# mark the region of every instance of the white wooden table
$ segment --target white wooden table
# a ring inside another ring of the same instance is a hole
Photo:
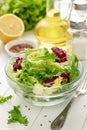
[[[3,104],[0,104],[0,130],[37,130],[51,130],[50,125],[52,121],[57,115],[61,112],[68,102],[68,101],[59,105],[47,107],[43,107],[35,106],[25,102],[25,101],[17,96],[13,91],[8,84],[6,80],[4,69],[4,67],[9,58],[9,57],[6,53],[4,49],[3,47],[3,49],[0,53],[0,95],[1,95],[5,96],[10,94],[13,95],[13,98],[7,102]],[[80,97],[76,99],[72,105],[71,109],[69,111],[64,127],[63,126],[62,130],[87,130],[87,94],[85,95]],[[15,106],[19,105],[22,107],[20,108],[23,115],[26,115],[29,121],[28,127],[21,124],[16,123],[12,124],[7,124],[8,116],[8,111],[12,109],[13,109],[14,104]],[[32,39],[30,40],[35,40],[31,32],[29,33],[25,33],[27,34],[23,37],[25,38]],[[86,68],[85,66],[85,70],[86,72]]]

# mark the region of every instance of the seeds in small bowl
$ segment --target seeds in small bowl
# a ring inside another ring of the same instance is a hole
[[[30,48],[32,49],[37,48],[37,43],[34,42],[27,39],[19,39],[17,40],[13,40],[9,42],[5,45],[5,49],[8,54],[8,55],[13,56],[23,51],[25,50],[23,49]]]

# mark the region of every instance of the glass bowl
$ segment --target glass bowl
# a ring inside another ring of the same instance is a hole
[[[59,86],[49,87],[42,87],[38,85],[36,86],[35,87],[24,84],[21,83],[15,80],[14,76],[9,76],[8,72],[8,68],[11,62],[15,62],[16,58],[19,57],[24,57],[25,53],[24,52],[17,54],[15,57],[11,57],[8,63],[6,64],[5,69],[6,76],[8,84],[9,84],[14,91],[19,97],[23,97],[24,99],[30,103],[35,104],[33,105],[44,106],[50,106],[58,104],[63,102],[67,99],[73,95],[78,88],[81,82],[80,80],[82,76],[83,72],[83,68],[81,63],[79,60],[78,68],[80,73],[78,77],[74,80],[66,84],[62,85],[58,87]]]

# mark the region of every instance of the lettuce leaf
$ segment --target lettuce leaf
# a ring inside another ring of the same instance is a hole
[[[10,114],[10,118],[8,120],[8,124],[13,123],[17,123],[17,122],[21,124],[27,125],[28,124],[28,120],[27,120],[26,116],[22,116],[20,109],[20,106],[14,106],[14,108],[8,112]]]
[[[23,67],[22,69],[20,74],[19,72],[18,78],[19,80],[18,81],[22,83],[30,86],[34,86],[35,84],[39,82],[40,84],[44,85],[44,81],[49,78],[53,78],[52,77],[61,75],[63,73],[69,73],[70,77],[70,81],[71,81],[77,78],[79,74],[78,63],[78,57],[77,59],[76,55],[72,54],[73,55],[69,57],[68,61],[61,63],[55,62],[56,58],[56,57],[53,52],[49,52],[45,47],[44,49],[40,49],[36,50],[27,49],[25,52],[25,57],[23,61]]]

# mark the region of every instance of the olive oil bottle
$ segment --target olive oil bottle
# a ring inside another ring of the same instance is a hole
[[[36,26],[34,30],[35,36],[37,37],[38,41],[39,47],[55,47],[53,46],[59,47],[69,52],[70,53],[72,53],[72,40],[73,36],[72,35],[69,31],[70,26],[69,21],[67,18],[62,18],[61,15],[61,10],[60,12],[61,4],[62,0],[47,0],[46,15],[46,17],[39,22]]]

